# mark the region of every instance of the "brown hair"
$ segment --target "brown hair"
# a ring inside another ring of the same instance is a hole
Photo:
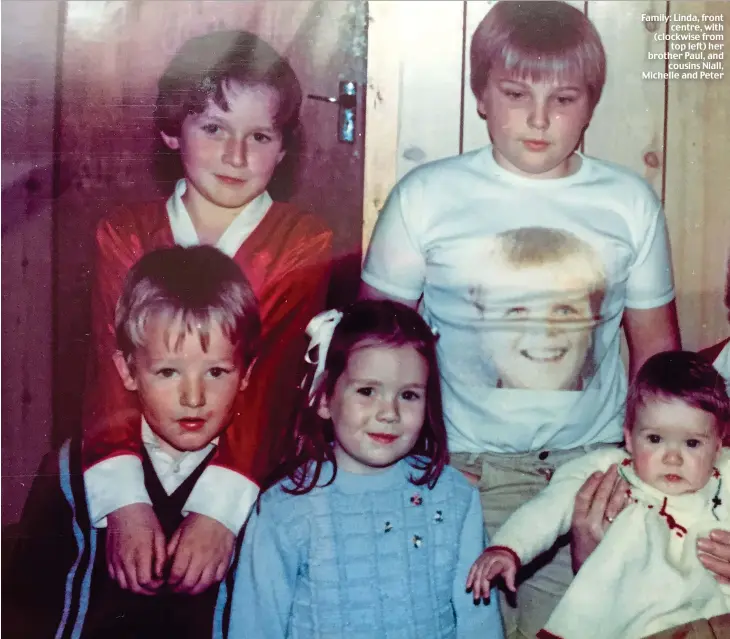
[[[488,12],[473,34],[470,51],[471,71],[471,88],[477,99],[481,99],[490,75],[494,70],[503,71],[516,78],[537,81],[556,78],[580,78],[587,87],[590,110],[594,109],[600,98],[606,77],[606,56],[600,37],[594,26],[582,12],[564,2],[556,1],[511,1],[501,0]]]

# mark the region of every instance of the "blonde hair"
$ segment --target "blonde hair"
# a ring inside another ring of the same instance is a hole
[[[477,100],[481,99],[490,75],[494,70],[503,71],[515,78],[542,81],[556,78],[581,80],[586,84],[591,113],[599,101],[606,78],[606,56],[600,37],[594,26],[582,12],[564,2],[535,0],[523,2],[501,0],[488,12],[477,28],[472,39],[470,51],[471,71],[470,83]]]
[[[507,231],[497,235],[500,251],[507,263],[512,266],[525,267],[541,266],[559,264],[571,260],[577,261],[579,266],[574,273],[584,281],[593,315],[597,318],[606,292],[606,277],[603,264],[595,250],[584,240],[565,230],[541,227],[526,227]]]
[[[136,350],[145,345],[147,324],[151,317],[166,317],[173,325],[178,319],[181,327],[172,348],[178,349],[188,333],[197,334],[204,352],[208,348],[211,326],[218,326],[240,353],[243,367],[247,367],[254,358],[261,331],[258,302],[249,282],[235,262],[210,245],[185,248],[177,246],[151,252],[141,258],[132,268],[126,278],[124,289],[116,306],[115,321],[117,346],[130,363]]]

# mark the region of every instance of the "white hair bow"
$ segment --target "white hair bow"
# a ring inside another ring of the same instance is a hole
[[[343,315],[341,311],[332,309],[321,313],[312,318],[305,331],[310,337],[310,343],[304,358],[308,363],[316,366],[309,392],[309,400],[311,404],[315,392],[318,388],[324,373],[327,354],[333,334]],[[316,349],[316,357],[314,354]]]

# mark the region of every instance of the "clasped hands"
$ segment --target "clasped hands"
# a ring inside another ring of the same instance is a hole
[[[224,578],[230,563],[236,537],[225,525],[210,517],[196,513],[188,514],[168,543],[151,505],[139,503],[123,507],[109,514],[106,547],[106,561],[109,574],[122,588],[142,595],[155,595],[165,583],[173,592],[194,595],[202,592]]]

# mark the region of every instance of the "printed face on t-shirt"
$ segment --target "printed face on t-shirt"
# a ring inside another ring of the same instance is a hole
[[[716,417],[710,413],[690,405],[678,399],[664,399],[655,397],[647,399],[636,411],[635,422],[631,430],[625,429],[626,446],[633,458],[635,472],[640,479],[667,495],[678,495],[695,492],[707,484],[713,472],[715,463],[721,449],[721,440],[718,433]]]
[[[593,335],[596,323],[596,288],[604,279],[594,260],[585,260],[583,255],[570,255],[541,263],[531,255],[520,265],[507,257],[499,237],[484,267],[480,286],[472,290],[472,298],[485,323],[483,343],[486,355],[490,360],[496,376],[495,385],[501,388],[544,390],[577,390],[582,388],[586,377],[591,374]],[[529,229],[520,229],[512,239],[520,243],[519,251],[540,240],[523,233]],[[545,231],[544,238],[547,248],[558,232],[551,229],[530,229],[536,231]]]

